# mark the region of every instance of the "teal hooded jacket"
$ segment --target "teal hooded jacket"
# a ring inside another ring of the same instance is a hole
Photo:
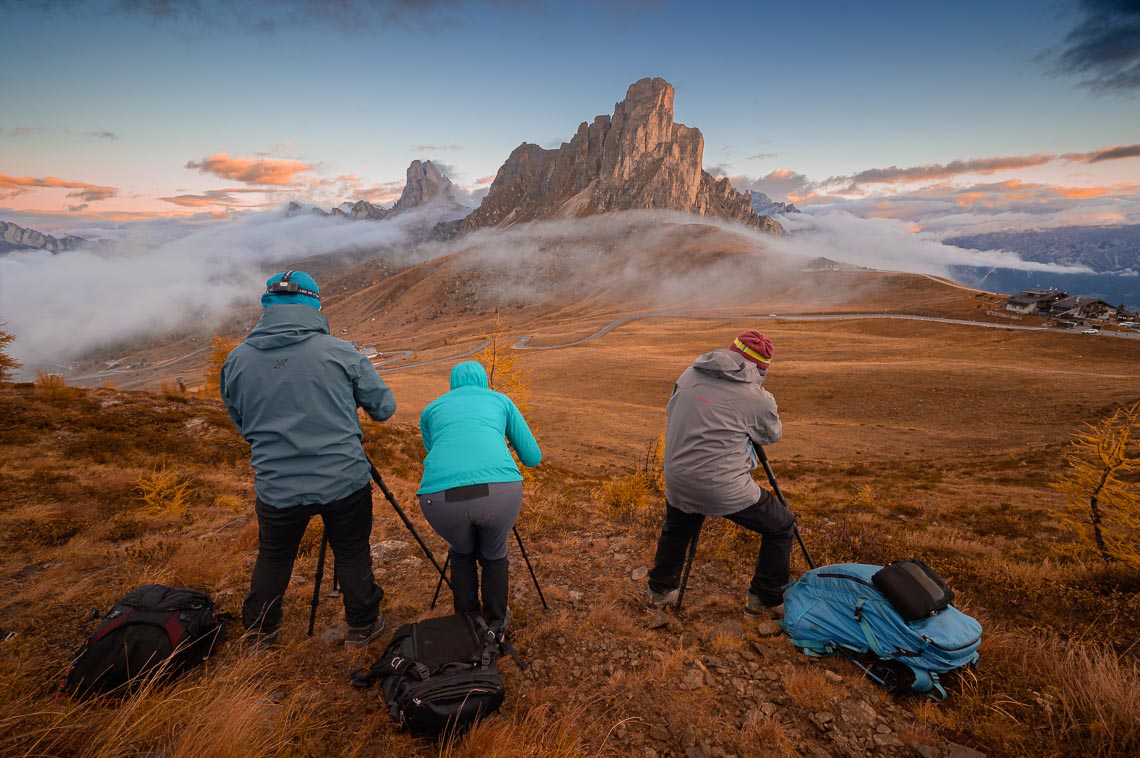
[[[315,308],[297,303],[267,306],[260,320],[244,341],[227,356],[220,377],[221,395],[229,414],[242,436],[251,444],[251,464],[255,472],[255,492],[264,503],[279,508],[336,501],[364,487],[371,478],[371,469],[362,447],[363,434],[356,407],[360,406],[373,420],[386,420],[396,411],[394,396],[369,361],[346,341],[330,336],[327,319]]]
[[[420,428],[427,455],[424,462],[424,472],[418,495],[474,484],[522,481],[520,472],[507,446],[507,439],[524,465],[532,467],[541,463],[541,451],[523,416],[509,397],[488,388],[488,377],[482,365],[474,360],[457,364],[450,374],[450,390],[427,406],[421,414]]]

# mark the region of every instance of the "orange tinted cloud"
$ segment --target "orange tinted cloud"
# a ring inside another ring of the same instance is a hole
[[[289,186],[296,176],[312,170],[316,167],[298,160],[267,158],[249,158],[233,157],[225,153],[218,153],[196,161],[188,161],[184,167],[231,180],[251,184],[278,186]]]
[[[1140,143],[1129,145],[1119,145],[1102,147],[1090,153],[1076,154],[1068,154],[1062,157],[1071,162],[1078,162],[1095,163],[1108,160],[1113,160],[1136,157],[1140,157]]]
[[[16,177],[0,174],[0,197],[11,198],[31,191],[38,188],[61,188],[74,190],[68,193],[66,197],[76,197],[88,202],[93,202],[115,197],[118,193],[118,189],[114,187],[95,185],[83,182],[63,180],[55,177]]]

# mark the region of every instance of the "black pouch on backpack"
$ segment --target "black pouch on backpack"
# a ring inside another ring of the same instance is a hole
[[[135,588],[113,605],[77,655],[62,686],[64,692],[83,696],[130,691],[151,676],[175,677],[202,663],[224,636],[224,620],[217,615],[211,597],[197,590],[154,584]]]
[[[919,559],[910,559],[890,563],[872,576],[872,582],[887,599],[903,619],[909,622],[931,615],[948,607],[953,601],[954,593],[930,567]]]
[[[499,708],[504,700],[504,689],[497,663],[499,644],[479,614],[455,614],[400,626],[380,659],[368,670],[359,670],[353,674],[353,685],[363,689],[379,678],[384,699],[392,718],[417,736],[434,737],[444,733],[460,733]]]

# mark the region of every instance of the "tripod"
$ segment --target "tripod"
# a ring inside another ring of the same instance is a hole
[[[675,607],[675,613],[680,613],[690,571],[695,557],[700,530],[699,526],[688,545],[688,552]],[[763,467],[777,499],[786,509],[788,506],[763,447],[753,445],[759,461]],[[816,566],[808,551],[797,525],[794,520],[793,525],[793,532],[803,553],[805,559],[810,569],[814,569]]]
[[[518,546],[526,564],[539,597],[542,603],[544,610],[548,610],[549,608],[538,581],[534,570],[522,541],[521,536],[516,526],[513,530]],[[434,609],[438,601],[444,580],[444,576],[441,571],[440,579],[437,583],[430,607]],[[450,564],[450,553],[445,560],[444,567],[445,572]]]
[[[445,571],[418,532],[384,481],[378,469],[369,460],[369,464],[373,481],[377,484],[393,508],[425,554],[440,574],[440,582],[446,582],[451,587]],[[323,578],[326,551],[328,543],[327,535],[323,530],[320,550],[318,558],[308,631],[308,636],[312,636],[314,627],[320,589]],[[333,593],[337,591],[334,565]]]

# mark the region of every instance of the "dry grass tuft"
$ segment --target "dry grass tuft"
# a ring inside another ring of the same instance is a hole
[[[1013,667],[1018,673],[1017,680],[1032,687],[1024,692],[991,698],[1001,707],[1009,720],[1020,722],[1035,717],[1043,719],[1056,745],[1081,745],[1087,755],[1133,755],[1140,752],[1140,668],[1133,659],[1123,657],[1106,647],[1078,644],[1049,634],[1030,638],[999,633],[991,635],[985,647],[985,654],[996,662]],[[973,678],[965,695],[976,698],[983,687]]]
[[[72,700],[13,717],[23,722],[23,727],[10,718],[0,722],[0,751],[5,754],[98,756],[161,755],[173,758],[268,756],[290,753],[304,754],[305,734],[315,734],[326,727],[318,699],[305,687],[299,686],[286,693],[271,659],[246,657],[233,659],[211,670],[165,685],[158,677],[145,682],[136,693],[112,702]]]
[[[837,702],[845,696],[843,688],[826,677],[821,668],[797,668],[786,670],[782,676],[784,688],[792,702],[801,708],[818,709],[822,704]]]
[[[765,716],[759,710],[754,710],[749,715],[741,732],[741,741],[746,744],[761,745],[777,751],[782,755],[791,756],[799,754],[796,742],[789,733],[787,727],[778,720]]]
[[[529,709],[509,720],[502,717],[494,717],[478,724],[462,737],[444,743],[439,753],[439,758],[550,758],[586,758],[617,755],[616,751],[607,748],[605,744],[609,733],[617,724],[605,729],[601,719],[583,704],[566,708],[547,702]],[[602,746],[590,749],[585,741],[590,737],[599,738]]]

